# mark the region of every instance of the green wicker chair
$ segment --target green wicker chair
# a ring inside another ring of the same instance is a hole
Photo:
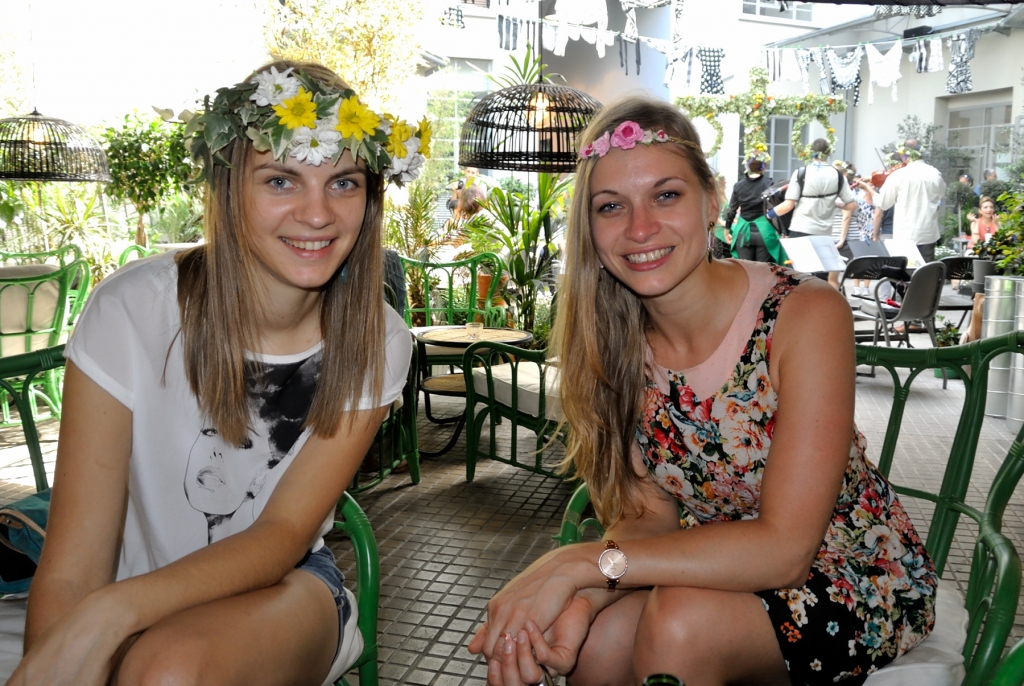
[[[118,259],[118,267],[123,266],[128,262],[134,259],[139,259],[153,255],[161,251],[155,248],[134,244],[127,247],[120,255]]]
[[[18,355],[63,343],[69,334],[70,324],[78,315],[84,304],[91,280],[89,265],[85,260],[77,259],[58,267],[51,264],[28,264],[4,268],[0,273],[0,357]],[[52,416],[60,416],[60,386],[62,379],[62,370],[54,369],[31,383],[31,397],[47,405]],[[4,425],[18,423],[11,418],[7,394],[0,394],[0,411]],[[34,401],[31,405],[35,418],[39,418]]]
[[[502,462],[547,476],[559,477],[555,470],[543,463],[544,449],[554,437],[564,442],[565,434],[559,427],[562,418],[558,394],[558,368],[547,361],[545,350],[526,350],[502,343],[480,342],[466,348],[461,364],[466,388],[467,447],[467,482],[474,479],[477,460],[482,457]],[[510,420],[511,447],[509,455],[501,454],[497,447],[495,426],[504,419]],[[521,460],[517,449],[520,426],[536,434],[535,449]],[[490,437],[486,446],[479,443],[485,422],[489,423]]]
[[[13,356],[0,357],[0,389],[10,396],[18,409],[33,472],[37,492],[45,490],[49,487],[44,465],[35,416],[34,381],[56,370],[62,370],[66,361],[63,355],[64,345],[51,347]]]
[[[362,471],[369,466],[365,463],[347,490],[354,495],[360,494],[377,486],[386,478],[404,461],[408,466],[410,478],[413,484],[419,484],[420,472],[416,416],[417,405],[416,400],[417,392],[416,381],[417,359],[417,345],[412,345],[412,358],[406,383],[399,402],[393,403],[375,438],[372,450],[378,463],[368,471]]]
[[[364,641],[364,649],[353,667],[359,671],[359,686],[376,686],[378,682],[378,661],[377,626],[380,585],[380,573],[377,543],[368,519],[353,497],[345,492],[339,504],[340,519],[334,523],[334,530],[343,532],[349,536],[353,547],[356,566],[356,595],[359,614],[358,627]],[[335,682],[337,686],[348,686],[344,677]]]
[[[1024,471],[1024,429],[1019,433],[995,477],[982,510],[967,505],[965,500],[984,416],[988,369],[993,358],[1005,352],[1024,353],[1024,330],[962,346],[921,349],[902,349],[857,345],[858,365],[875,365],[888,370],[894,383],[893,403],[877,466],[888,478],[910,388],[919,375],[935,368],[970,366],[970,378],[965,379],[966,395],[939,491],[935,493],[894,484],[897,493],[930,501],[935,505],[925,545],[942,575],[961,514],[977,522],[978,532],[964,606],[969,617],[962,653],[966,675],[962,686],[977,686],[994,683],[1004,686],[1024,685],[1024,643],[1016,645],[1000,666],[1000,659],[1013,624],[1021,587],[1021,563],[1016,549],[1001,532],[1005,508]],[[581,541],[584,536],[604,533],[596,519],[587,516],[589,497],[584,483],[574,493],[563,517],[561,531],[555,538],[562,546]],[[906,683],[929,683],[904,672]]]
[[[481,253],[467,259],[443,263],[437,263],[400,257],[405,274],[407,302],[404,314],[405,320],[415,335],[425,326],[458,325],[479,319],[487,326],[505,326],[505,307],[493,304],[505,268],[502,260],[492,253]],[[461,364],[464,348],[432,345],[425,345],[421,349],[416,383],[423,392],[425,414],[428,420],[437,424],[456,424],[457,428],[447,448],[428,455],[439,455],[452,446],[462,428],[463,416],[441,418],[433,416],[430,403],[430,387],[423,388],[423,381],[430,376],[431,366],[448,366],[451,373]],[[477,276],[490,275],[490,282],[485,291],[479,290]],[[460,390],[444,393],[444,395],[462,395]]]

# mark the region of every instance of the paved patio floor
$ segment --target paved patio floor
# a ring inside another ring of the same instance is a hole
[[[373,524],[379,544],[382,581],[379,629],[381,684],[483,684],[486,666],[464,648],[484,618],[486,602],[501,585],[550,548],[571,489],[569,484],[494,462],[480,462],[474,482],[465,481],[465,442],[461,438],[453,451],[443,457],[424,461],[420,485],[412,486],[406,474],[393,475],[379,487],[358,498]],[[937,489],[964,393],[962,382],[954,381],[943,391],[940,379],[923,378],[916,383],[908,405],[892,474],[894,482]],[[858,379],[856,421],[868,440],[870,457],[877,457],[887,418],[891,383],[882,375]],[[1013,438],[1003,420],[985,419],[968,500],[979,506]],[[0,430],[0,504],[32,490],[32,480],[19,429]],[[945,574],[963,589],[968,574],[975,529],[962,519]],[[1019,551],[1024,551],[1024,489],[1019,487],[1005,515],[1005,529]],[[420,442],[425,449],[442,446],[451,428],[432,425],[420,415]],[[914,499],[902,499],[921,535],[926,535],[930,508]],[[354,564],[344,539],[331,539],[343,570],[350,571]],[[42,424],[44,447],[51,461],[57,440],[55,422]],[[458,399],[437,399],[437,413],[461,411]],[[1012,642],[1024,637],[1024,605],[1019,605]],[[520,438],[523,451],[531,450],[532,435]],[[509,438],[500,427],[498,439],[508,443]]]

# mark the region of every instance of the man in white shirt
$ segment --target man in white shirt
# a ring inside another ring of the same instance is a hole
[[[842,209],[855,209],[856,203],[843,172],[828,164],[830,148],[826,139],[816,139],[811,146],[813,160],[803,169],[795,171],[785,194],[785,200],[767,213],[769,219],[795,211],[789,230],[789,237],[820,236],[831,236],[834,216],[839,202]]]
[[[916,244],[925,262],[935,261],[935,247],[940,235],[938,216],[939,205],[945,194],[946,184],[938,170],[921,160],[920,141],[908,138],[900,152],[906,166],[893,172],[882,186],[876,206],[884,211],[895,206],[893,229],[894,238],[911,240]],[[874,235],[877,241],[879,231],[877,222]]]

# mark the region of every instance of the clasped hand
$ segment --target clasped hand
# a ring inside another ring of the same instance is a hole
[[[488,604],[488,617],[468,646],[470,653],[484,653],[488,660],[488,683],[494,686],[517,686],[542,682],[541,664],[562,675],[572,670],[592,620],[592,605],[576,592],[582,588],[580,583],[585,544],[556,550],[542,557],[506,585]]]

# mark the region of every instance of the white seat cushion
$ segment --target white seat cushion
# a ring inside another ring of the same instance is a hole
[[[535,362],[521,361],[518,367],[517,381],[518,385],[518,411],[537,417],[539,413],[540,397],[540,368]],[[548,365],[545,374],[546,418],[553,421],[562,421],[559,393],[559,368]],[[491,366],[496,401],[507,407],[512,407],[512,364],[503,364]],[[488,397],[486,368],[473,368],[474,390],[479,396]]]
[[[959,686],[965,677],[964,661],[961,652],[965,644],[969,617],[959,593],[951,581],[944,580],[939,583],[936,598],[936,622],[932,633],[920,644],[869,677],[865,682],[865,686]]]

